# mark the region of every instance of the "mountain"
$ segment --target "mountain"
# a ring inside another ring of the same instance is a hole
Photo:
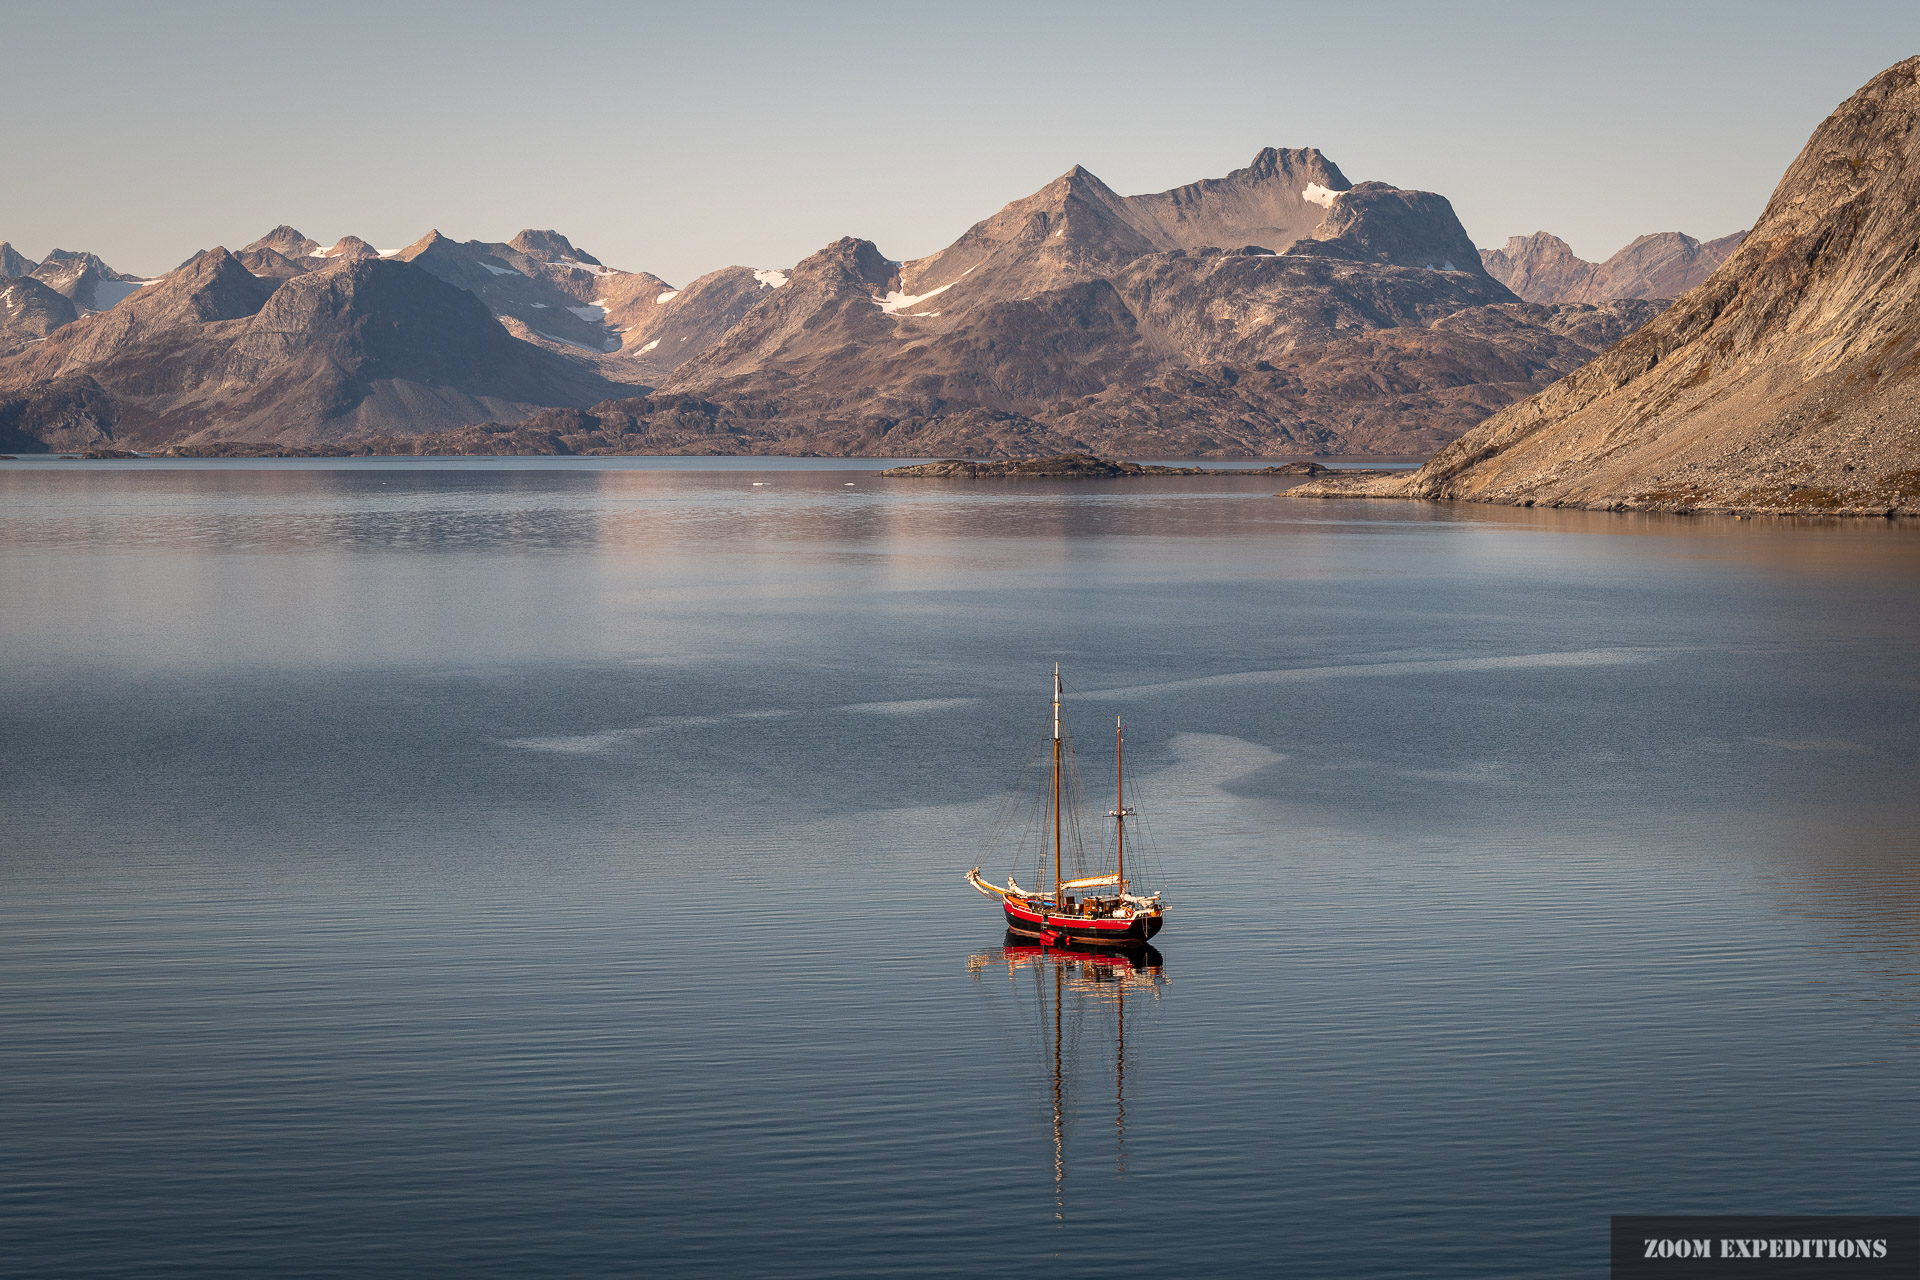
[[[0,278],[15,278],[28,276],[40,265],[18,253],[10,243],[0,242]]]
[[[587,404],[644,390],[510,336],[477,298],[408,263],[378,258],[340,261],[281,280],[256,276],[223,248],[206,251],[112,311],[83,317],[0,364],[0,431],[64,449],[107,442],[146,447],[170,441],[274,439],[303,445],[351,437],[438,429],[484,419],[513,420],[543,406]]]
[[[1317,150],[1266,150],[1228,177],[1149,196],[1123,197],[1079,166],[971,228],[940,254],[896,265],[865,240],[842,239],[795,267],[786,285],[759,297],[718,341],[664,373],[663,389],[713,404],[756,447],[780,437],[788,448],[926,453],[950,419],[979,410],[993,415],[989,450],[1016,439],[1051,449],[1240,453],[1268,450],[1426,452],[1574,368],[1657,307],[1596,322],[1560,323],[1553,309],[1527,307],[1489,274],[1444,197],[1370,182],[1355,186]]]
[[[653,274],[612,269],[555,230],[524,229],[507,242],[457,241],[436,231],[387,255],[351,236],[328,248],[285,224],[234,254],[205,254],[142,291],[153,295],[114,326],[90,322],[0,361],[0,393],[26,398],[14,421],[46,424],[46,443],[80,441],[91,428],[140,440],[332,442],[428,434],[456,448],[630,448],[901,454],[929,452],[1430,453],[1497,410],[1552,383],[1659,311],[1649,302],[1529,306],[1489,273],[1444,196],[1349,179],[1319,150],[1265,148],[1234,172],[1161,192],[1124,197],[1081,166],[975,224],[938,254],[896,263],[869,241],[844,237],[783,272],[730,266],[677,289]],[[383,323],[409,333],[405,359],[389,359],[364,341]],[[223,300],[204,315],[180,299],[217,296]],[[285,309],[347,289],[336,305]]]
[[[78,312],[70,300],[37,280],[22,276],[0,278],[0,356],[8,355],[45,338],[78,318]]]
[[[293,260],[270,248],[250,247],[235,254],[236,259],[252,274],[260,278],[285,279],[311,270],[311,265]]]
[[[1752,232],[1712,275],[1651,322],[1557,384],[1490,417],[1409,477],[1348,484],[1320,482],[1302,488],[1303,496],[1385,496],[1621,509],[1920,514],[1920,239],[1920,60],[1913,57],[1878,75],[1822,123],[1783,177]]]
[[[1578,258],[1564,241],[1544,231],[1530,236],[1510,238],[1503,248],[1479,251],[1487,271],[1527,301],[1539,303],[1600,303],[1622,299],[1677,297],[1701,283],[1738,247],[1747,233],[1739,232],[1704,243],[1684,234],[1669,232],[1641,236],[1600,265]]]
[[[319,243],[310,239],[291,226],[282,224],[261,238],[243,247],[236,255],[244,260],[248,254],[270,251],[292,262],[300,262],[304,259],[320,255],[322,247]]]
[[[525,230],[508,243],[456,242],[434,231],[395,255],[480,298],[497,316],[521,322],[530,338],[563,347],[603,354],[621,350],[623,336],[607,322],[611,291],[619,294],[621,301],[658,295],[671,289],[663,280],[647,274],[613,271],[577,249],[558,232]]]
[[[343,237],[333,245],[309,256],[334,261],[359,261],[381,258],[381,253],[368,242],[356,236],[348,235]]]
[[[1335,195],[1353,186],[1335,165],[1314,148],[1286,150],[1265,147],[1248,166],[1219,179],[1207,179],[1157,194],[1128,197],[1123,202],[1132,223],[1160,250],[1256,246],[1277,253],[1316,233]]]
[[[1357,189],[1317,149],[1267,149],[1224,179],[1208,180],[1157,194],[1123,197],[1079,165],[1027,198],[1013,202],[935,255],[901,264],[899,292],[887,300],[891,311],[930,319],[945,316],[950,329],[970,307],[1025,297],[1107,275],[1147,255],[1205,249],[1257,249],[1272,254],[1317,252],[1397,265],[1450,269],[1485,277],[1478,255],[1444,198],[1368,182]],[[1500,301],[1514,300],[1496,285]]]
[[[69,299],[82,311],[105,311],[117,305],[136,292],[145,281],[141,278],[116,272],[94,254],[54,249],[29,275]]]
[[[790,272],[732,266],[707,274],[678,290],[645,273],[609,278],[602,284],[603,298],[597,301],[607,309],[607,323],[621,334],[623,356],[647,377],[663,377],[690,359],[710,349],[765,296],[788,283]]]

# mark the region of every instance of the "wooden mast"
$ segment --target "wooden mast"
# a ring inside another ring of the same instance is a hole
[[[1124,1072],[1125,1064],[1125,1043],[1124,1002],[1127,982],[1123,979],[1117,983],[1115,991],[1117,1040],[1116,1059],[1116,1169],[1122,1174],[1126,1173],[1124,1144],[1125,1136]]]
[[[1058,662],[1054,674],[1053,709],[1053,740],[1052,744],[1055,877],[1054,903],[1057,910],[1064,905],[1063,893],[1060,887],[1062,866],[1061,855],[1062,841],[1061,786],[1061,686]]]
[[[1064,965],[1056,958],[1051,965],[1054,973],[1052,1106],[1053,1112],[1054,1186],[1056,1205],[1056,1219],[1064,1219],[1063,1183],[1065,1167],[1064,1146],[1062,1061],[1062,1010]]]
[[[1124,875],[1124,820],[1126,815],[1122,767],[1122,756],[1124,732],[1123,720],[1116,716],[1116,893],[1125,894],[1127,885]]]

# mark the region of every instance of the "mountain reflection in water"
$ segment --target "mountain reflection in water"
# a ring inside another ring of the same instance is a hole
[[[1004,968],[1007,996],[1039,1068],[1024,1083],[1043,1085],[1049,1108],[1055,1218],[1065,1219],[1069,1116],[1078,1109],[1092,1110],[1110,1097],[1116,1174],[1126,1175],[1126,1080],[1130,1013],[1136,1056],[1141,1050],[1142,1014],[1162,997],[1167,986],[1161,953],[1150,946],[1124,953],[1038,945],[1008,930],[1003,946],[968,957],[968,972],[980,987],[999,988],[988,980]]]

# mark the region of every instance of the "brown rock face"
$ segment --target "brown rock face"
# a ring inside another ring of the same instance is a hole
[[[1703,282],[1739,245],[1747,233],[1739,232],[1704,243],[1679,233],[1667,232],[1641,236],[1600,265],[1578,258],[1564,242],[1544,231],[1531,236],[1510,238],[1503,249],[1479,251],[1488,272],[1527,301],[1545,304],[1574,303],[1596,304],[1626,299],[1666,299],[1676,297]]]
[[[1548,390],[1499,413],[1454,443],[1412,477],[1363,487],[1382,496],[1461,498],[1532,505],[1862,513],[1920,512],[1920,252],[1920,59],[1914,57],[1875,77],[1822,124],[1784,176],[1752,232],[1718,271],[1655,320]],[[1321,496],[1346,490],[1325,483],[1311,488]]]

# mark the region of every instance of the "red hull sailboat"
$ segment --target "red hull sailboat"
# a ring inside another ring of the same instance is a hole
[[[1075,944],[1119,948],[1141,948],[1162,930],[1165,907],[1160,893],[1132,894],[1127,865],[1127,825],[1139,812],[1126,804],[1126,777],[1123,765],[1124,724],[1116,719],[1115,808],[1107,815],[1114,820],[1111,869],[1066,876],[1066,860],[1070,849],[1078,862],[1086,862],[1078,829],[1071,816],[1074,781],[1070,741],[1063,729],[1061,680],[1057,663],[1054,671],[1049,768],[1042,797],[1038,871],[1042,888],[1023,891],[1010,873],[1004,887],[983,879],[978,865],[967,873],[967,880],[980,894],[1000,900],[1008,930],[1054,945]]]

